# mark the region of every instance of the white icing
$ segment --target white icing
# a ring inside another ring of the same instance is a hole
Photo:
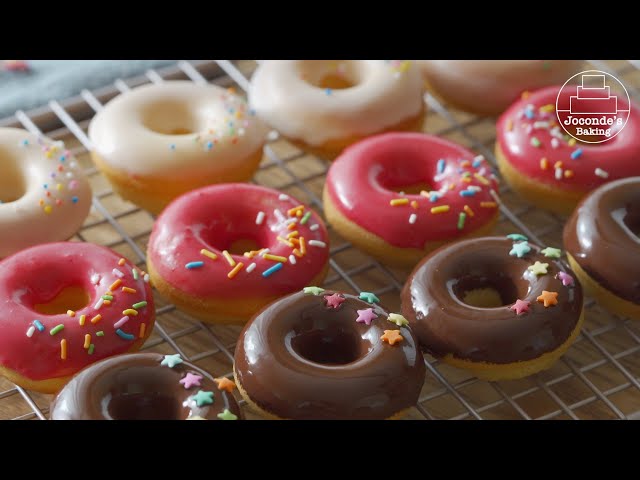
[[[249,92],[249,103],[265,121],[288,137],[301,140],[310,145],[320,146],[329,141],[372,134],[418,115],[423,108],[422,91],[422,81],[419,70],[412,62],[375,60],[341,61],[315,60],[273,60],[264,62],[254,71]],[[356,85],[349,88],[328,90],[316,86],[324,76],[334,73],[343,75]]]
[[[83,223],[91,206],[91,192],[89,184],[74,159],[61,142],[54,142],[43,137],[39,137],[24,130],[12,128],[0,128],[0,201],[0,251],[0,259],[25,248],[42,243],[66,240],[73,236]]]
[[[216,170],[229,170],[242,163],[246,158],[260,149],[269,130],[250,110],[242,98],[216,85],[200,85],[187,81],[168,81],[160,84],[145,85],[123,93],[107,104],[93,119],[89,127],[89,135],[95,151],[112,168],[138,174],[149,174],[182,179],[214,174]],[[187,134],[173,134],[178,130],[188,130]]]

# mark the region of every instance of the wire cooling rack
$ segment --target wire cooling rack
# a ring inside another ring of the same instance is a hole
[[[505,382],[484,382],[426,355],[427,377],[417,405],[408,412],[409,419],[640,419],[640,332],[636,323],[611,315],[587,298],[585,327],[569,352],[549,370],[525,379]],[[116,81],[114,85],[93,91],[84,90],[79,97],[63,101],[52,100],[46,107],[28,112],[18,111],[14,116],[0,120],[0,126],[17,126],[65,142],[85,168],[94,192],[93,207],[87,221],[73,240],[92,242],[110,247],[145,268],[145,249],[153,222],[152,215],[119,198],[92,164],[88,154],[91,144],[85,133],[92,115],[117,94],[144,83],[159,83],[169,79],[189,79],[197,83],[211,82],[245,92],[256,61],[181,61],[171,67],[147,71],[144,76]],[[177,353],[217,376],[231,376],[234,348],[241,327],[206,325],[191,318],[156,295],[157,317],[154,332],[143,349],[166,353]],[[328,164],[279,138],[276,132],[272,132],[259,170],[254,177],[254,182],[278,189],[294,196],[322,212],[321,194]],[[400,290],[409,271],[388,268],[373,260],[346,242],[330,228],[331,242],[330,271],[324,286],[349,292],[373,291],[389,309],[398,311]],[[495,119],[470,115],[450,108],[426,94],[427,111],[425,131],[459,142],[482,154],[494,164]],[[537,210],[513,194],[505,183],[501,183],[500,221],[496,229],[497,235],[521,231],[539,244],[561,246],[562,219],[554,214]],[[0,419],[47,419],[50,396],[27,391],[0,378]],[[640,100],[640,61],[594,61],[588,62],[592,68],[613,73],[623,82],[634,99]],[[260,418],[245,407],[246,418]]]

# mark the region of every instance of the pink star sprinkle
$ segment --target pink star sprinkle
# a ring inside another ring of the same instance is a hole
[[[517,315],[524,313],[529,311],[529,308],[530,302],[517,299],[515,304],[513,306],[509,307],[511,310],[515,311]]]
[[[372,308],[366,308],[368,309],[361,310],[357,310],[358,316],[356,320],[356,322],[360,323],[364,323],[368,326],[370,326],[372,321],[378,316],[374,313]]]
[[[185,389],[189,389],[194,386],[196,386],[200,387],[201,385],[202,376],[190,373],[187,373],[185,377],[178,382],[183,385]]]
[[[327,302],[327,306],[337,309],[345,300],[345,298],[336,293],[335,293],[331,295],[325,295],[324,297]]]
[[[557,274],[557,278],[559,278],[562,282],[564,286],[570,286],[574,285],[574,280],[572,276],[562,271]]]

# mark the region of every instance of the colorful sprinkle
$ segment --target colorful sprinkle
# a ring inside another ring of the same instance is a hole
[[[442,174],[445,170],[446,166],[446,161],[443,159],[439,159],[437,163],[437,172],[438,174]]]
[[[380,338],[391,345],[395,345],[395,344],[400,342],[404,339],[400,333],[400,330],[384,330],[384,333]]]
[[[235,267],[236,263],[236,261],[235,261],[227,250],[224,250],[222,253],[223,256],[227,261],[231,267]]]
[[[370,326],[373,320],[377,318],[378,316],[373,310],[372,308],[368,308],[361,310],[357,310],[358,316],[356,320],[357,323],[364,323],[368,326]]]
[[[314,224],[309,227],[311,231],[315,231],[319,229],[319,224]]]
[[[555,176],[556,180],[561,180],[563,177],[563,170],[560,168],[556,168],[555,171]]]
[[[256,262],[252,263],[246,268],[246,272],[249,273],[251,273],[256,267]]]
[[[212,260],[217,260],[218,256],[214,253],[206,249],[201,249],[200,252],[200,254]]]
[[[113,274],[120,278],[122,278],[124,277],[124,273],[118,269],[116,268],[115,267],[112,271]]]
[[[374,294],[370,292],[360,292],[359,297],[359,299],[366,301],[366,302],[371,304],[380,302],[379,298]]]
[[[595,171],[595,175],[601,178],[605,179],[609,177],[609,173],[605,171],[600,168],[596,168]]]
[[[64,324],[59,324],[51,329],[49,333],[52,337],[61,331],[65,329]]]
[[[305,225],[308,221],[311,216],[311,212],[309,211],[305,213],[300,222],[301,225]]]
[[[549,307],[550,306],[557,305],[558,301],[557,302],[558,293],[556,292],[551,292],[544,290],[543,290],[541,295],[537,297],[537,301],[543,303],[545,308]]]
[[[188,269],[195,269],[200,268],[205,265],[203,261],[193,261],[188,263],[184,266]]]
[[[85,334],[85,338],[83,347],[84,349],[88,349],[91,344],[91,335],[89,334]]]
[[[571,153],[571,159],[575,160],[579,158],[583,153],[583,150],[579,148],[578,148]]]
[[[269,254],[266,254],[262,257],[266,260],[268,260],[278,262],[287,262],[287,258],[286,257]]]
[[[43,324],[38,320],[37,319],[32,322],[35,327],[41,332],[45,330],[45,328]]]
[[[255,222],[257,226],[258,225],[261,225],[265,217],[265,212],[261,211],[257,214]]]
[[[447,212],[450,210],[450,206],[448,205],[441,205],[443,206],[432,207],[430,210],[431,213],[434,214],[446,213]]]
[[[139,338],[143,338],[145,335],[146,329],[146,325],[145,323],[141,323],[140,325],[139,332]]]
[[[308,243],[311,246],[323,248],[326,248],[326,243],[319,240],[309,240]],[[302,243],[301,241],[301,245],[302,247]],[[303,253],[305,253],[304,250]]]
[[[561,271],[555,276],[561,280],[564,286],[572,286],[574,283],[574,279],[571,275]]]
[[[541,250],[541,252],[545,257],[552,258],[556,258],[556,259],[560,258],[561,254],[561,250],[557,248],[547,247],[545,249]]]
[[[163,359],[161,362],[161,366],[167,366],[170,368],[172,368],[184,362],[179,353],[175,353],[177,354],[168,355],[164,355]]]
[[[96,331],[96,336],[102,337],[103,335],[104,337],[104,332],[102,331],[98,331],[97,333]]]
[[[266,278],[268,277],[279,270],[283,268],[283,263],[276,263],[275,265],[266,270],[262,273],[262,276]]]
[[[81,315],[79,319],[79,324],[80,326],[84,326],[86,321],[86,315]]]
[[[548,263],[542,263],[538,261],[536,261],[533,265],[528,267],[528,270],[532,272],[536,275],[543,275],[548,273],[547,269],[549,265]]]
[[[124,316],[118,321],[114,324],[114,328],[119,328],[129,321],[130,317],[128,316]]]
[[[519,315],[523,313],[528,312],[530,303],[529,301],[522,301],[524,300],[517,299],[515,304],[513,306],[509,307],[511,310],[515,311],[517,315]]]
[[[122,266],[126,263],[126,259],[124,258],[120,258],[118,262],[119,267],[120,266]]]
[[[109,289],[109,290],[114,291],[116,291],[118,287],[122,284],[122,280],[120,279],[116,279],[112,284]]]
[[[185,389],[189,389],[195,386],[200,387],[203,376],[199,375],[188,372],[185,377],[180,380],[179,379],[179,383],[184,386]]]
[[[332,307],[330,308],[337,309],[345,300],[345,298],[337,293],[333,293],[332,295],[325,295],[324,298],[326,302],[327,307]]]
[[[91,355],[93,354],[95,349],[95,345],[93,344],[91,344],[88,349],[88,354]]]
[[[288,259],[291,264],[295,265],[297,261],[295,256],[292,254],[290,254]]]
[[[475,195],[475,190],[469,189],[465,190],[462,190],[459,192],[460,196],[465,197],[470,197]]]
[[[214,403],[214,392],[199,390],[195,395],[190,398],[195,401],[197,406],[201,407],[205,405],[209,405]]]
[[[137,316],[138,314],[139,313],[135,310],[131,308],[127,309],[126,309],[121,313],[124,315]]]
[[[134,294],[138,292],[134,289],[129,287],[122,287],[121,291],[124,293]]]
[[[221,391],[226,391],[231,394],[236,387],[236,386],[235,382],[225,377],[218,377],[220,378],[215,378],[214,380],[217,384],[218,389]]]
[[[35,328],[32,324],[28,329],[26,333],[26,336],[30,338],[32,337],[35,331]]]
[[[244,266],[245,265],[241,262],[240,262],[235,265],[232,270],[228,272],[227,277],[230,279],[234,278],[240,271]]]
[[[70,317],[75,317],[76,314],[75,311],[71,310],[67,310],[67,315]]]
[[[229,409],[225,408],[223,412],[218,414],[217,416],[219,419],[227,421],[238,420],[238,417],[231,412],[230,413]]]
[[[531,137],[531,141],[530,142],[533,147],[539,148],[541,146],[541,142],[540,141],[537,137],[533,136],[535,137]]]
[[[540,168],[543,170],[547,170],[549,166],[549,163],[547,158],[543,157],[540,161]]]
[[[101,314],[99,314],[95,316],[89,321],[94,325],[98,323],[102,318]]]
[[[60,357],[62,360],[66,360],[67,358],[67,341],[66,339],[62,339],[60,342]]]
[[[95,285],[97,285],[100,283],[101,277],[99,274],[93,274],[90,279],[91,283]]]
[[[149,274],[144,274],[143,280],[145,283],[149,283],[150,279],[150,278]]]
[[[408,220],[410,224],[415,224],[415,223],[417,219],[417,215],[414,213],[413,213],[409,216],[409,220]]]
[[[468,205],[464,205],[463,209],[468,216],[472,217],[475,215],[473,211]]]
[[[465,227],[464,226],[467,214],[463,212],[460,212],[459,215],[457,226],[458,229],[461,230]]]
[[[398,199],[393,199],[390,201],[390,205],[393,206],[401,206],[409,204],[409,199],[407,198],[400,198]]]
[[[113,300],[114,297],[111,295],[104,295],[101,297],[103,300],[107,300],[109,301]]]
[[[403,315],[394,313],[390,313],[387,318],[387,320],[391,322],[396,324],[397,326],[402,327],[406,326],[410,323],[408,321]]]
[[[510,234],[506,235],[506,237],[514,241],[528,241],[528,237],[525,236],[521,234],[515,233],[514,234]]]
[[[475,178],[483,184],[486,185],[490,185],[490,181],[483,176],[478,173],[475,173],[474,175],[474,179]]]
[[[513,244],[512,248],[509,253],[510,256],[516,256],[519,258],[521,258],[531,251],[531,246],[530,248],[529,244],[525,241],[522,242]]]
[[[482,201],[480,204],[481,208],[495,208],[497,207],[497,203],[496,202],[488,201]]]
[[[97,310],[98,310],[103,306],[104,302],[104,298],[102,297],[100,297],[100,298],[96,303],[94,306],[94,309]]]
[[[322,288],[314,286],[303,287],[303,293],[306,294],[312,294],[316,296],[322,294],[325,290]]]
[[[132,305],[132,308],[138,310],[138,309],[146,307],[148,303],[146,302],[148,301],[141,301]]]

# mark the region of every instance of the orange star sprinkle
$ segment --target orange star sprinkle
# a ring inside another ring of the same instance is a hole
[[[537,297],[537,301],[539,302],[543,302],[545,308],[553,305],[557,305],[558,301],[557,300],[558,293],[556,292],[551,292],[544,290],[543,290],[541,295]]]
[[[403,339],[402,335],[400,334],[400,330],[384,330],[384,335],[380,337],[382,340],[387,342],[391,345],[393,345],[402,341]]]
[[[230,393],[236,388],[236,386],[234,382],[225,377],[221,377],[215,379],[216,382],[219,390],[224,390]]]

